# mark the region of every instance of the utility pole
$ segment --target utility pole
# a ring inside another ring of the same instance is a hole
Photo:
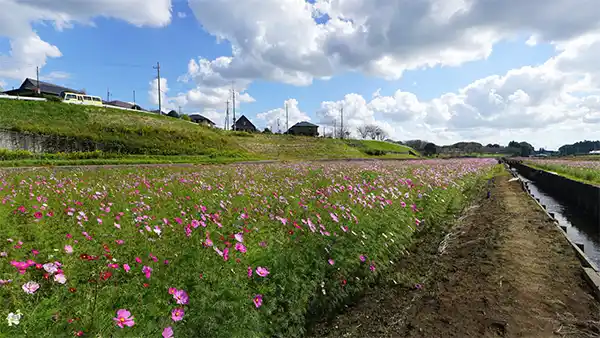
[[[107,102],[110,102],[110,92],[108,86],[107,89]]]
[[[229,98],[227,101],[227,110],[225,110],[225,130],[229,130]]]
[[[337,135],[336,123],[337,125],[335,118],[333,121],[333,136],[334,140],[337,136],[336,133]]]
[[[159,111],[159,115],[162,115],[162,108],[161,95],[161,91],[160,84],[161,86],[160,70],[160,66],[159,62],[157,62],[157,66],[152,68],[157,69],[158,87],[158,97]]]
[[[343,119],[343,105],[340,109],[341,120],[340,127],[340,138],[342,139],[344,138],[344,134]]]
[[[37,88],[37,94],[40,95],[41,93],[39,79],[39,66],[37,66],[36,69]]]
[[[281,133],[280,124],[280,120],[281,119],[277,118],[277,130],[280,135]]]
[[[288,106],[287,101],[285,105],[286,119],[286,132],[289,131],[289,121]]]
[[[181,107],[179,104],[178,108],[178,112],[181,117]]]
[[[225,127],[224,125],[225,130],[229,130],[229,102],[230,104],[229,98],[226,102],[226,110]]]
[[[235,100],[235,89],[233,81],[232,84],[232,103],[233,121],[233,127],[232,125],[234,132],[236,129],[236,124],[235,126],[236,121],[235,108],[236,107]]]
[[[133,102],[135,106],[136,104],[136,93],[134,89],[133,91]]]

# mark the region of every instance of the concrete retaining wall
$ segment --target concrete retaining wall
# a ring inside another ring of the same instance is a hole
[[[82,140],[67,137],[52,135],[44,135],[6,130],[0,130],[0,149],[6,149],[14,151],[21,150],[29,151],[33,153],[49,153],[66,152],[102,150],[102,146],[92,141]]]
[[[597,221],[600,225],[600,187],[572,180],[554,173],[536,169],[526,165],[520,161],[514,160],[506,160],[507,164],[518,171],[523,176],[535,182],[537,186],[550,193],[553,197],[577,208],[587,217],[592,220]]]

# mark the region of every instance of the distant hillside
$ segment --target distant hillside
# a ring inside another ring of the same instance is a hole
[[[202,155],[259,159],[302,159],[388,157],[404,158],[413,157],[409,152],[411,148],[387,142],[344,140],[283,135],[250,134],[225,131],[196,124],[180,119],[147,113],[105,108],[65,104],[56,102],[40,102],[5,100],[0,100],[0,129],[45,135],[90,145],[104,152],[140,155]]]

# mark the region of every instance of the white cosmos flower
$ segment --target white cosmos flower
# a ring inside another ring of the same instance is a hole
[[[7,316],[7,318],[8,326],[18,325],[22,316],[22,314],[19,309],[18,311],[17,309],[17,313],[10,312]]]

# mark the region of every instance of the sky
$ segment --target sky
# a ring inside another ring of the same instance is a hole
[[[41,79],[113,100],[134,101],[146,109],[157,109],[159,92],[156,65],[160,62],[162,110],[179,109],[185,114],[201,113],[223,127],[227,102],[236,93],[236,116],[245,115],[259,128],[285,129],[287,105],[290,126],[302,120],[319,124],[321,134],[339,123],[342,109],[346,128],[357,138],[357,126],[377,124],[394,140],[424,139],[441,145],[464,141],[507,144],[511,140],[528,141],[537,148],[556,149],[561,145],[587,139],[600,139],[600,7],[595,0],[256,0],[0,0],[0,86],[7,90],[19,86],[26,77],[35,78],[39,66]]]

